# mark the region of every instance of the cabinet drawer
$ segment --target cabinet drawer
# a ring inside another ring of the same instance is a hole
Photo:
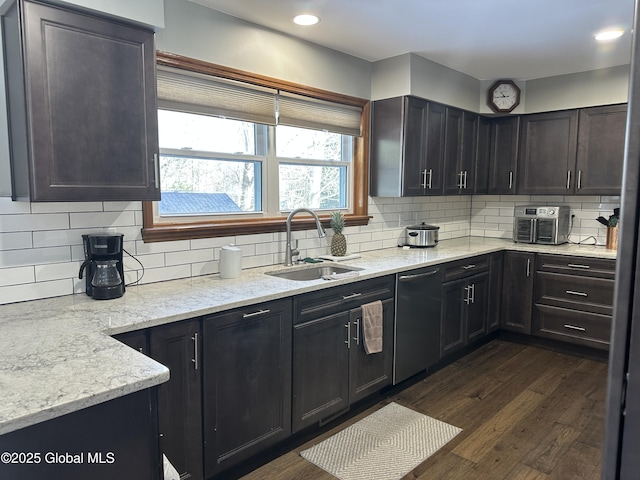
[[[550,306],[536,304],[534,308],[533,329],[533,335],[604,349],[608,349],[610,338],[612,316],[582,312]]]
[[[444,264],[443,282],[459,279],[489,270],[489,256],[488,254],[455,261]]]
[[[535,302],[547,305],[568,308],[570,309],[607,315],[612,315],[613,297],[615,280],[542,272],[537,272],[535,282]]]
[[[363,304],[378,300],[384,300],[395,296],[395,275],[386,276],[317,291],[294,297],[294,324],[297,324],[331,314],[357,307]]]
[[[537,254],[536,270],[542,271],[572,275],[578,275],[588,277],[595,277],[607,279],[613,279],[615,275],[615,260],[611,259],[607,259],[544,254]]]

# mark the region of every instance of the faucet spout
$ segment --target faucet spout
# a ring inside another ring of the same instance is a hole
[[[319,238],[325,237],[326,234],[316,213],[308,208],[298,208],[291,211],[286,220],[286,242],[285,261],[285,265],[289,266],[293,265],[293,257],[299,254],[296,248],[292,248],[291,229],[291,223],[294,216],[301,212],[309,213],[315,220]]]

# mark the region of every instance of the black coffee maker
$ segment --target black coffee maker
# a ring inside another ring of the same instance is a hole
[[[125,289],[123,265],[123,234],[82,234],[84,248],[85,260],[80,267],[79,278],[82,279],[85,269],[86,294],[95,299],[111,299],[121,297],[124,293]]]

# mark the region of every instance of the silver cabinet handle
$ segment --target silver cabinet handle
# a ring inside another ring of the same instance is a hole
[[[570,189],[571,173],[570,169],[568,172],[567,170],[567,178],[566,189]]]
[[[568,324],[565,324],[564,327],[568,329],[576,330],[578,331],[585,332],[586,330],[584,327],[576,326]]]
[[[270,310],[268,309],[264,309],[255,312],[249,313],[243,315],[243,318],[247,318],[265,314],[270,312]]]
[[[422,188],[428,188],[427,183],[427,169],[426,169],[422,171],[422,174],[423,180],[421,184]]]
[[[466,270],[468,269],[472,269],[476,267],[476,265],[474,264],[469,264],[467,265],[461,267],[461,268]]]
[[[345,341],[346,345],[347,343],[347,348],[351,349],[351,337],[350,328],[351,322],[348,322],[348,323],[344,325],[347,330],[347,338]]]
[[[512,189],[513,185],[513,171],[510,171],[509,174],[509,189]]]
[[[582,172],[580,169],[578,172],[577,181],[577,185],[576,189],[581,189],[581,180]]]
[[[195,334],[191,337],[194,343],[194,359],[193,357],[192,361],[194,364],[194,370],[198,370],[199,366],[198,345],[198,333],[193,333]]]
[[[471,284],[469,288],[470,288],[470,293],[471,297],[470,299],[470,303],[473,304],[475,303],[475,284]]]
[[[428,189],[432,189],[432,183],[433,171],[434,170],[430,169],[428,171],[428,180],[427,187]]]
[[[572,268],[589,269],[590,267],[589,265],[577,264],[567,264],[568,267]]]
[[[355,331],[356,329],[354,340],[356,341],[356,345],[359,345],[360,343],[360,318],[357,318],[354,323],[355,323]]]
[[[567,294],[579,296],[586,297],[588,296],[588,294],[584,292],[573,291],[571,290],[566,290],[566,292]]]
[[[156,188],[160,188],[160,175],[159,162],[158,155],[156,152],[153,156],[153,160],[154,180],[154,185]]]
[[[463,187],[463,173],[461,170],[457,175],[458,179],[457,181],[457,185],[458,189],[462,189]]]
[[[467,176],[468,172],[466,171],[464,171],[464,189],[467,189],[468,188],[467,181]]]
[[[342,296],[343,300],[347,300],[352,299],[358,297],[362,295],[362,293],[353,293],[349,295],[344,295]]]
[[[463,299],[464,303],[469,304],[470,302],[470,287],[468,284],[464,289],[466,293],[466,298]]]
[[[530,277],[530,273],[531,273],[530,269],[531,265],[531,259],[527,259],[526,272],[526,277]]]

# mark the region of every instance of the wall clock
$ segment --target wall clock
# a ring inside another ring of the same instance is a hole
[[[487,102],[493,111],[500,113],[508,113],[514,110],[520,103],[520,88],[511,80],[498,80],[489,88],[488,93]]]

